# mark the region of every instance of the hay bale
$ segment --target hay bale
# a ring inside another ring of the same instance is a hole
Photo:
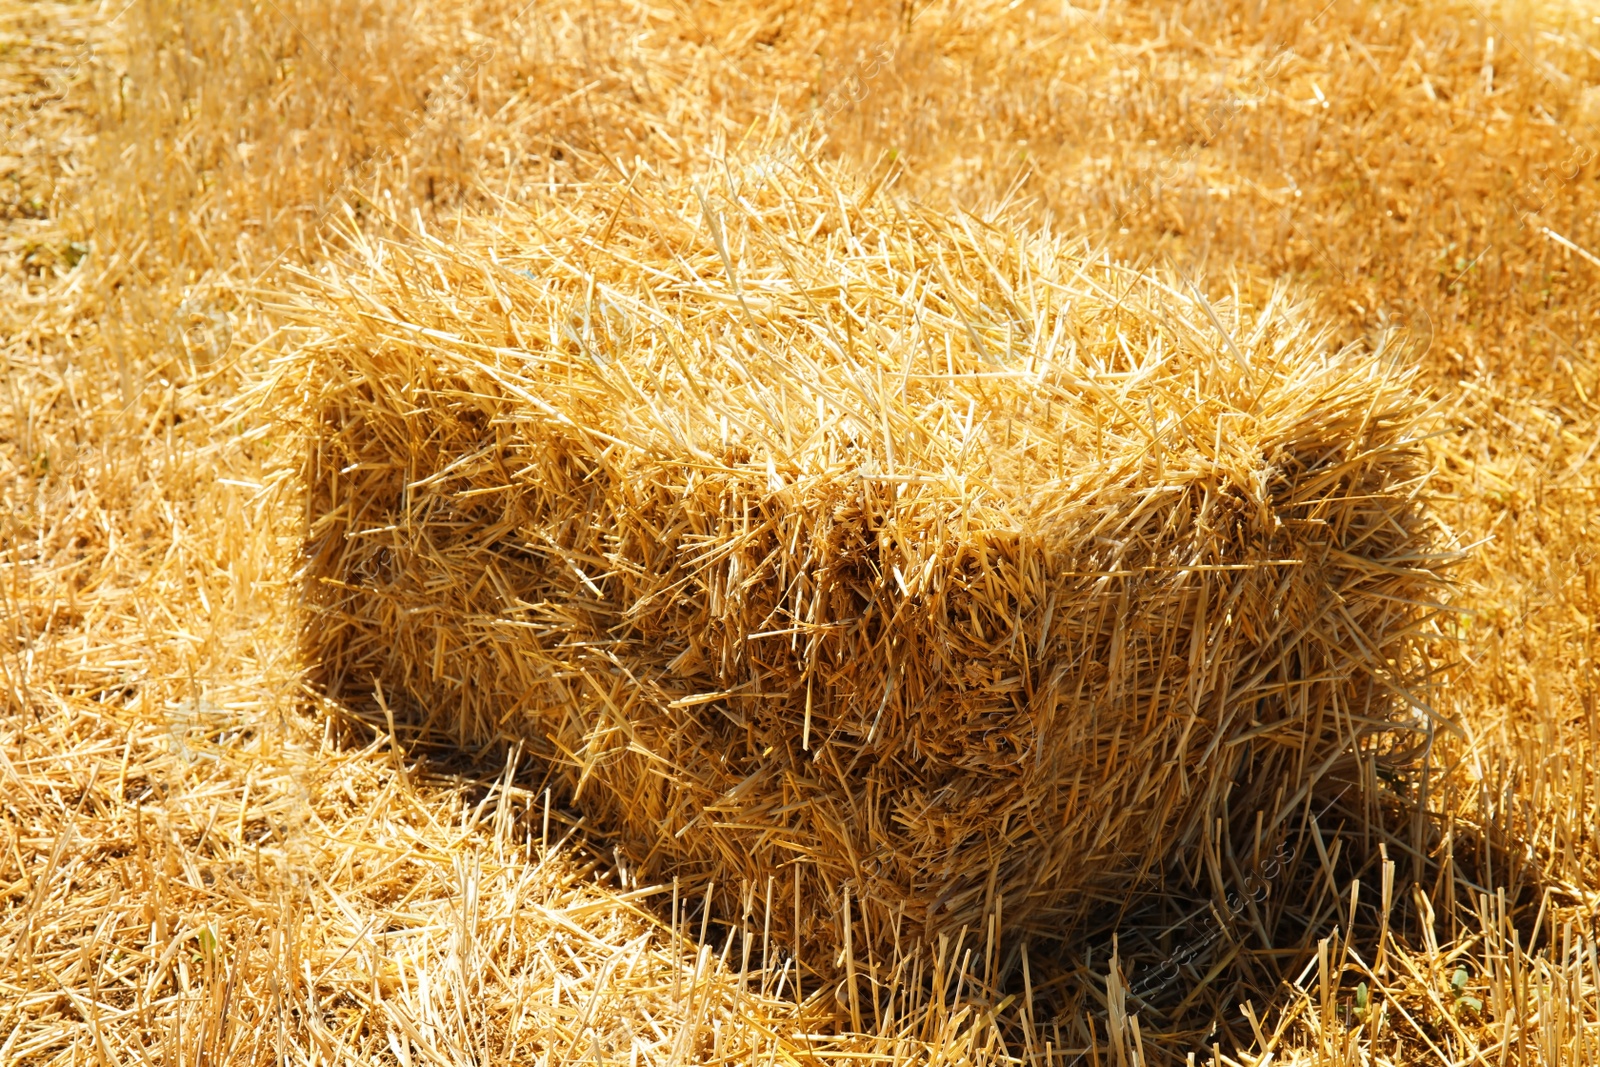
[[[621,838],[650,875],[714,878],[724,916],[774,888],[773,934],[819,968],[947,934],[1055,935],[1186,848],[1221,814],[1264,811],[1269,831],[1366,738],[1413,720],[1407,697],[1425,667],[1419,644],[1439,570],[1416,431],[1423,411],[1398,360],[1356,349],[1339,350],[1281,290],[1255,310],[1101,260],[1060,240],[917,211],[836,176],[728,169],[701,188],[661,185],[646,175],[460,224],[450,241],[364,242],[304,307],[315,328],[283,370],[304,417],[306,643],[322,685],[355,700],[375,690],[465,744],[513,736],[544,744],[582,810]]]

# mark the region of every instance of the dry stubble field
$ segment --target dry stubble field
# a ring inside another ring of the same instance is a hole
[[[1600,1063],[1600,715],[1597,686],[1600,359],[1593,337],[1600,267],[1600,12],[1582,3],[1184,2],[826,5],[430,2],[0,4],[3,534],[0,775],[0,1063],[791,1062],[1265,1063]],[[1061,943],[1033,946],[1028,967],[946,968],[948,982],[859,999],[767,967],[757,926],[719,927],[668,885],[644,884],[515,747],[470,752],[307,686],[297,616],[295,460],[257,385],[314,332],[302,312],[313,281],[345,270],[356,238],[449,242],[454,222],[528,203],[580,203],[643,168],[664,178],[715,172],[725,159],[858,172],[892,197],[1001,228],[1051,228],[1139,269],[1179,271],[1219,299],[1291,280],[1338,338],[1405,347],[1438,414],[1427,497],[1461,548],[1426,698],[1443,721],[1425,763],[1328,797],[1286,843],[1256,909],[1233,911],[1244,873],[1216,886],[1172,870]]]

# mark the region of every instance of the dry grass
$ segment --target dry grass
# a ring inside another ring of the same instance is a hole
[[[0,1061],[265,1060],[785,1060],[836,1050],[898,1060],[1038,1057],[1106,1063],[1180,1062],[1206,1039],[1235,1061],[1378,1062],[1590,1064],[1600,1057],[1595,885],[1600,881],[1600,708],[1595,696],[1597,360],[1594,349],[1594,23],[1579,6],[1236,2],[1074,8],[1036,4],[886,9],[620,5],[395,4],[0,6],[0,91],[6,95],[2,431],[5,719],[0,727]],[[931,1003],[898,1038],[813,1041],[799,1035],[848,1024],[849,1007],[809,989],[802,1008],[767,975],[740,975],[741,939],[674,926],[669,890],[637,898],[602,837],[575,835],[556,795],[547,854],[539,770],[453,754],[305,695],[287,559],[298,532],[270,482],[282,471],[279,434],[234,416],[233,400],[288,337],[259,296],[286,263],[316,268],[333,217],[395,233],[346,192],[365,191],[393,217],[447,237],[451,214],[580,184],[642,156],[664,175],[693,168],[718,139],[758,143],[808,122],[827,152],[869,168],[893,151],[900,189],[941,207],[1013,196],[1013,210],[1106,239],[1127,262],[1240,281],[1245,306],[1291,275],[1348,337],[1374,343],[1387,322],[1416,327],[1422,385],[1457,431],[1434,441],[1436,514],[1478,551],[1460,573],[1460,665],[1436,699],[1468,737],[1439,739],[1426,771],[1313,810],[1286,863],[1253,854],[1252,834],[1218,838],[1219,884],[1170,869],[1161,884],[1094,918],[1066,954],[1040,959],[997,1000],[964,986],[960,1018]]]

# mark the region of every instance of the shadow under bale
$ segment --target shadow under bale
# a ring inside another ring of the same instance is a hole
[[[312,335],[283,366],[274,395],[290,400],[304,444],[306,650],[328,691],[385,698],[462,745],[517,738],[554,763],[576,806],[621,841],[641,871],[710,893],[713,914],[735,923],[751,898],[774,898],[770,936],[815,972],[842,978],[855,1017],[867,975],[887,987],[959,942],[1000,966],[1022,942],[1059,938],[1181,856],[1198,855],[1227,795],[1278,835],[1329,770],[1427,721],[1412,692],[1428,672],[1425,642],[1446,553],[1424,503],[1423,408],[1395,354],[1340,348],[1281,290],[1258,309],[1100,260],[1055,239],[927,213],[840,178],[755,166],[725,171],[720,192],[637,179],[462,223],[453,241],[363,242],[303,300]]]

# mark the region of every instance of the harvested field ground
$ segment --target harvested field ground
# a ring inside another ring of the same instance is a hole
[[[1600,9],[1569,2],[1153,0],[1107,5],[980,1],[918,5],[363,0],[100,4],[0,1],[0,1001],[0,1063],[914,1063],[1591,1065],[1600,1061],[1600,346]],[[606,247],[631,183],[708,181],[739,166],[848,178],[888,203],[995,234],[1038,234],[1188,287],[1218,308],[1261,307],[1285,284],[1312,329],[1404,359],[1432,416],[1421,498],[1459,550],[1415,687],[1433,743],[1410,764],[1357,758],[1282,827],[1233,809],[1196,844],[1058,936],[976,931],[916,975],[803,969],[770,938],[764,892],[709,909],[704,883],[643,878],[619,841],[587,822],[543,753],[488,737],[474,749],[378,694],[329,695],[305,655],[301,441],[273,400],[285,372],[329,340],[329,294],[370,266],[371,248],[435,273],[419,284],[451,319],[460,285],[441,270],[457,237],[479,247],[501,219],[538,214],[549,247]]]

